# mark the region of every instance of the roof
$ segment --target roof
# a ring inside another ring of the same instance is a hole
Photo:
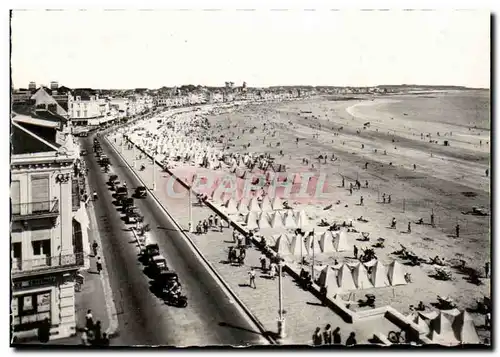
[[[25,116],[43,120],[56,123],[67,122],[68,119],[56,113],[49,110],[43,109],[35,109],[34,105],[30,104],[20,103],[14,103],[12,106],[12,111],[15,119],[17,113]]]
[[[57,143],[49,141],[34,133],[30,130],[22,125],[22,124],[11,121],[12,124],[11,129],[11,154],[13,155],[57,151],[60,146]],[[55,130],[54,133],[55,136]]]

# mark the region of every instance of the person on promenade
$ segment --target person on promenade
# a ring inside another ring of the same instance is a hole
[[[91,308],[90,310],[89,308],[85,317],[86,321],[86,328],[88,329],[92,329],[94,324],[93,321],[93,317]]]
[[[490,268],[490,263],[488,262],[486,262],[484,266],[485,272],[485,278],[489,278]]]
[[[327,324],[323,333],[323,340],[324,344],[331,345],[332,343],[332,334],[331,325],[329,324]]]
[[[312,341],[314,346],[319,346],[322,344],[322,340],[321,329],[320,327],[317,327],[312,337]]]
[[[267,266],[266,268],[267,259],[265,254],[263,253],[262,253],[259,259],[261,265],[261,269],[262,271],[266,271]]]
[[[97,273],[100,274],[103,268],[102,265],[101,258],[99,257],[97,257],[96,266]]]
[[[346,341],[346,345],[348,346],[352,346],[357,344],[357,342],[355,336],[355,332],[351,332],[347,340]]]
[[[354,258],[357,259],[358,257],[358,249],[356,245],[354,245],[353,248]]]
[[[89,328],[85,327],[82,332],[81,337],[81,341],[82,345],[87,346],[89,345],[88,334],[88,329]]]
[[[341,344],[341,338],[340,331],[340,327],[336,327],[332,334],[333,344]]]
[[[101,329],[102,329],[101,325],[101,321],[99,320],[97,320],[95,325],[94,326],[93,330],[94,332],[94,341],[95,343],[99,343],[101,338]]]
[[[248,274],[249,274],[249,286],[254,288],[255,289],[256,289],[256,285],[255,280],[256,275],[255,271],[253,267],[251,267],[251,268]]]
[[[96,240],[95,239],[92,245],[94,257],[98,256],[97,255],[98,244]]]

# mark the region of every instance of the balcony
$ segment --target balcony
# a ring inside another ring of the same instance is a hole
[[[60,270],[61,271],[68,270],[68,268],[77,268],[84,265],[84,255],[83,251],[78,253],[75,253],[57,256],[47,256],[35,259],[27,260],[23,260],[14,258],[11,262],[11,272],[13,277],[18,277],[28,275],[33,275]]]
[[[56,198],[56,200],[36,202],[24,203],[12,204],[12,220],[14,221],[30,219],[46,218],[57,217],[59,214],[59,202]]]

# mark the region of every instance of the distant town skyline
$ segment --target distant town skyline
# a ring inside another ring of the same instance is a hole
[[[419,85],[445,85],[490,88],[490,14],[486,11],[465,10],[457,11],[356,11],[352,10],[332,11],[270,11],[266,10],[246,11],[182,11],[166,10],[144,11],[63,11],[13,10],[11,26],[11,61],[13,87],[26,89],[30,81],[49,86],[52,80],[69,87],[119,89],[174,87],[187,84],[222,87],[227,80],[240,87],[245,81],[249,87],[290,86],[295,85],[364,87],[368,86],[412,84]]]

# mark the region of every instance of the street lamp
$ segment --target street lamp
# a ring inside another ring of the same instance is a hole
[[[188,206],[189,216],[189,231],[190,233],[194,233],[194,229],[192,213],[192,188],[196,179],[196,175],[197,174],[193,175],[193,183],[188,188],[188,202],[189,208]]]

